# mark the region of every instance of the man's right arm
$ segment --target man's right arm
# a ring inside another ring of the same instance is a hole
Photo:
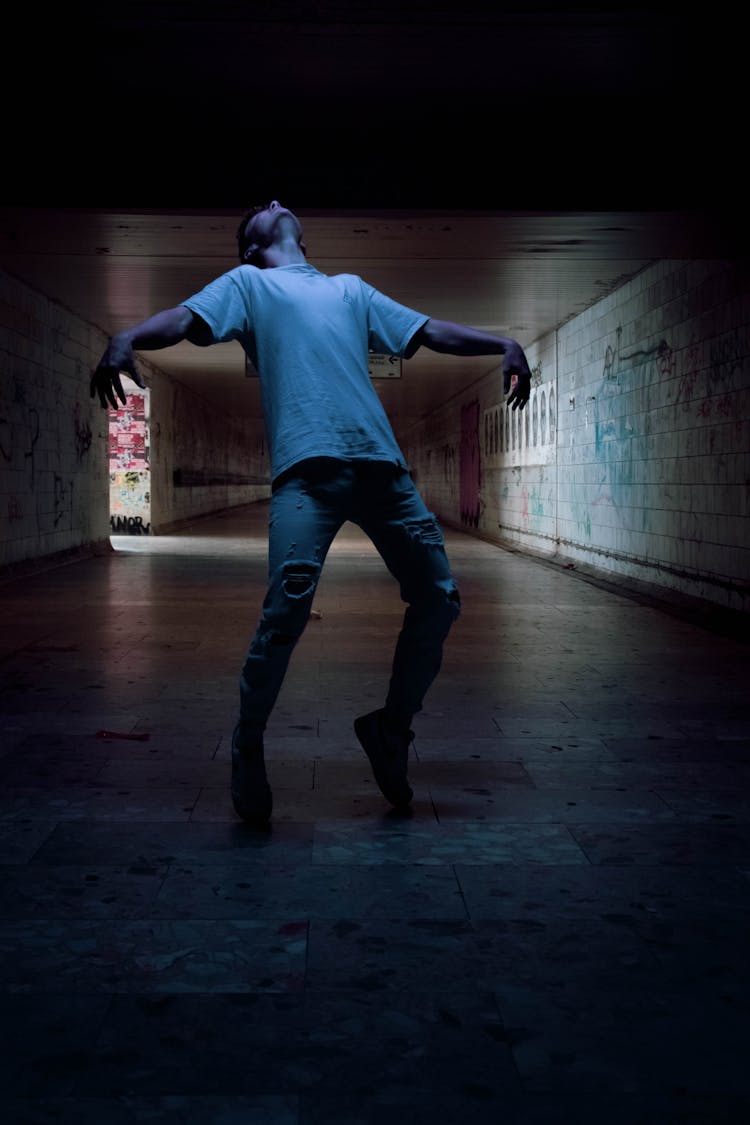
[[[436,352],[460,356],[503,355],[504,391],[506,395],[510,392],[507,402],[514,410],[519,406],[522,410],[529,400],[531,392],[531,371],[524,351],[516,340],[477,330],[463,324],[430,318],[418,331],[412,339],[409,350],[409,357],[422,345]]]
[[[204,345],[211,342],[208,328],[204,321],[184,305],[156,313],[141,323],[118,333],[111,337],[107,347],[91,377],[90,392],[92,399],[97,393],[102,407],[118,408],[117,397],[124,405],[127,399],[120,378],[121,372],[129,375],[139,387],[145,388],[146,384],[137,367],[135,360],[135,352],[143,350],[157,350],[171,346],[186,339],[193,343]]]

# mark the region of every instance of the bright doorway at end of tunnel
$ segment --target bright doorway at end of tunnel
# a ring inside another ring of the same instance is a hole
[[[109,421],[110,532],[114,535],[149,535],[151,531],[151,488],[149,423],[150,409],[150,393],[148,388],[141,388],[126,376],[121,376],[127,402],[117,409],[109,408]]]

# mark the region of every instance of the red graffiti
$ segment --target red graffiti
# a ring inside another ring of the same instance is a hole
[[[733,403],[732,396],[725,395],[720,398],[715,399],[711,398],[706,398],[696,412],[698,417],[710,417],[714,414],[724,417],[730,417],[733,412]]]

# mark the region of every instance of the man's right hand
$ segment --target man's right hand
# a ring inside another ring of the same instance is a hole
[[[98,393],[101,406],[106,409],[110,406],[115,409],[119,409],[118,398],[123,406],[126,402],[126,396],[120,377],[120,373],[126,373],[140,388],[145,388],[146,384],[136,365],[135,357],[130,340],[115,336],[110,340],[109,344],[92,375],[90,382],[90,395],[93,399]]]
[[[98,393],[102,407],[118,408],[117,397],[125,405],[126,397],[120,378],[121,373],[127,374],[139,387],[146,389],[146,384],[136,366],[135,352],[143,349],[151,350],[169,347],[186,339],[199,344],[212,343],[212,338],[208,326],[185,306],[177,306],[156,313],[140,324],[114,335],[91,377],[90,390],[92,398]],[[195,326],[198,320],[203,327],[199,329]]]

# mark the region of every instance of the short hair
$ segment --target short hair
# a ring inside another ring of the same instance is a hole
[[[242,263],[245,259],[245,253],[251,243],[246,236],[246,227],[250,220],[257,214],[266,209],[267,203],[250,207],[244,212],[237,229],[236,236],[239,258]]]

